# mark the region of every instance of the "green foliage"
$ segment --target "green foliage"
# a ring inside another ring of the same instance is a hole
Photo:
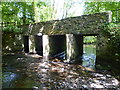
[[[2,2],[1,6],[2,10],[2,19],[1,23],[3,23],[3,31],[7,31],[18,32],[22,32],[22,30],[20,30],[17,26],[25,24],[34,23],[37,18],[36,17],[40,16],[40,11],[38,14],[38,11],[40,8],[45,6],[45,3],[43,2]],[[38,17],[41,18],[45,18],[43,17]],[[37,11],[36,9],[37,7]]]
[[[113,55],[117,55],[120,56],[120,50],[118,49],[120,46],[120,23],[108,23],[104,25],[103,28],[102,32],[105,38],[106,41],[107,39],[107,51]],[[86,2],[85,5],[85,12],[83,13],[88,14],[90,14],[99,12],[112,11],[112,18],[113,22],[120,21],[120,15],[119,17],[120,13],[120,10],[117,9],[120,9],[120,2]],[[114,11],[117,10],[119,11]]]
[[[89,43],[87,44],[94,43],[96,42],[96,37],[94,36],[85,36],[84,39],[84,43]]]
[[[3,27],[3,31],[10,32],[18,33],[22,33],[22,30],[16,26],[10,25],[6,26],[8,27]]]
[[[115,24],[117,23],[110,23],[105,25],[104,24],[103,31],[103,35],[107,38],[108,42],[107,46],[108,44],[108,51],[112,52],[115,56],[116,55],[120,56],[120,49],[119,51],[120,43],[120,23]]]
[[[28,10],[32,7],[28,4],[23,2],[2,2],[2,22],[16,22],[22,24],[23,24],[23,19],[24,19],[26,15],[27,19],[26,17],[26,21],[30,21],[28,20],[29,18],[29,14],[27,13],[31,13],[32,14],[32,12],[31,12],[32,10]],[[26,13],[28,14],[25,14]]]
[[[85,2],[85,9],[84,14],[91,14],[99,12],[112,11],[112,17],[113,21],[116,21],[117,19],[120,20],[120,16],[117,15],[120,14],[120,10],[117,9],[120,9],[120,2]],[[114,11],[112,10],[118,10],[118,12]]]

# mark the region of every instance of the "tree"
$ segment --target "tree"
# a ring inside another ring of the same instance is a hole
[[[120,15],[119,17],[120,13],[120,10],[117,9],[120,9],[120,2],[85,2],[85,9],[84,14],[90,14],[98,12],[111,11],[112,11],[113,15],[112,13],[113,18],[112,16],[113,20],[114,21],[118,20],[116,19],[120,20]],[[114,10],[119,10],[117,11]],[[118,16],[118,14],[119,14],[119,15]]]
[[[41,19],[39,9],[40,8],[42,7],[46,5],[45,4],[44,2],[2,2],[2,6],[1,4],[2,10],[2,20],[1,24],[2,23],[4,27],[3,26],[3,30],[5,30],[12,31],[10,30],[18,31],[17,27],[15,26],[17,25],[30,24],[28,23],[40,22],[40,17]]]

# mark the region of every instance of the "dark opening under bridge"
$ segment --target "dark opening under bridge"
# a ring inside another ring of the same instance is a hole
[[[27,53],[36,53],[42,55],[43,55],[44,59],[44,60],[48,60],[50,58],[60,58],[58,54],[62,54],[66,56],[63,56],[65,60],[69,61],[68,62],[72,61],[71,62],[80,60],[81,55],[82,57],[83,51],[83,36],[96,36],[99,34],[90,34],[86,35],[82,34],[66,34],[64,35],[43,35],[39,36],[39,35],[24,36],[24,51]],[[34,38],[34,45],[31,45],[32,42],[28,39],[30,38]],[[33,49],[30,49],[31,48]]]
[[[47,61],[48,57],[54,57],[55,55],[64,51],[66,54],[66,60],[69,62],[76,60],[79,60],[80,57],[83,53],[83,36],[97,36],[97,49],[99,49],[99,43],[102,43],[98,40],[100,40],[102,36],[101,33],[101,28],[104,23],[108,23],[111,22],[111,16],[112,14],[109,10],[108,12],[98,13],[86,15],[76,17],[72,17],[60,20],[56,20],[44,22],[42,22],[34,24],[29,24],[21,26],[21,28],[25,31],[23,36],[24,42],[24,51],[27,53],[37,53],[43,55],[45,61],[46,59]],[[43,35],[40,35],[41,34]]]

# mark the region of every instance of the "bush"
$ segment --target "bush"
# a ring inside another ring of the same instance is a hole
[[[117,55],[119,55],[120,57],[120,48],[119,50],[120,46],[120,23],[115,24],[117,23],[108,23],[110,24],[105,24],[103,28],[103,35],[107,38],[108,42],[107,40],[107,47],[109,48],[107,48],[109,52],[112,52],[112,54]]]
[[[10,25],[9,25],[5,27],[4,26],[2,30],[6,32],[10,32],[21,33],[23,31],[21,29],[16,26]]]

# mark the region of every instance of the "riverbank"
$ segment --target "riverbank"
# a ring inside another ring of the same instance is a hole
[[[13,80],[11,80],[11,83],[14,83],[9,87],[8,85],[8,88],[35,88],[44,89],[42,88],[58,90],[68,89],[72,89],[87,88],[85,89],[94,88],[120,88],[119,81],[109,74],[111,73],[104,70],[104,72],[102,71],[93,70],[88,68],[86,68],[80,65],[70,64],[59,61],[61,60],[56,59],[46,62],[42,59],[42,57],[36,54],[25,54],[27,55],[21,54],[9,54],[3,56],[3,72],[7,72],[18,73],[18,76],[21,74],[21,75],[25,76],[22,82],[25,82],[21,84],[20,81],[22,81],[18,78],[17,77]],[[3,88],[5,88],[5,82],[2,83],[4,84]],[[3,82],[5,78],[3,76],[3,80]],[[10,68],[15,68],[13,69],[8,69]],[[6,75],[2,75],[4,76]]]

